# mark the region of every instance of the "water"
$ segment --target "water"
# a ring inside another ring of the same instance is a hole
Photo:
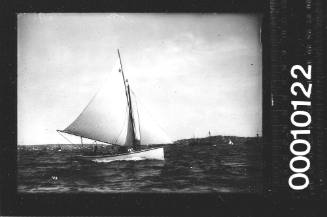
[[[211,145],[201,146],[175,145],[165,146],[165,161],[153,160],[115,161],[113,162],[101,163],[74,160],[74,156],[81,153],[82,149],[70,148],[59,151],[50,147],[26,148],[18,150],[18,192],[25,192],[49,193],[74,192],[166,192],[232,192],[236,193],[243,192],[260,192],[262,187],[261,183],[262,177],[262,171],[261,146],[257,144],[246,145],[242,144],[237,145],[217,144],[215,146]]]

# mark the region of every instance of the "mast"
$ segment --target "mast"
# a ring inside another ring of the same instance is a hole
[[[130,92],[129,84],[127,82],[124,75],[122,63],[120,55],[119,49],[117,49],[120,63],[122,76],[124,84],[126,97],[127,103],[128,104],[129,116],[132,126],[133,144],[132,143],[133,148],[137,149],[138,147],[138,145],[136,139],[135,126],[135,122],[133,116],[133,111],[131,99]]]

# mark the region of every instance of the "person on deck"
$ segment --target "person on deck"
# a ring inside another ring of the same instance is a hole
[[[133,152],[133,148],[129,148],[128,151],[129,153]]]

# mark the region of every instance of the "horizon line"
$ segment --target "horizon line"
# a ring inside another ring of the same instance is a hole
[[[246,138],[257,137],[258,134],[258,137],[262,137],[263,136],[258,133],[257,135],[251,136],[244,136],[228,135],[214,135],[203,137],[192,137],[179,139],[172,141],[174,142],[182,140],[192,139],[196,138],[198,139],[212,137],[222,136],[225,137],[241,137]],[[75,144],[70,143],[53,143],[31,144],[18,144],[17,142],[17,146],[21,146],[34,145],[55,145],[55,144],[59,145],[61,144],[61,145],[65,144],[70,145],[78,145],[81,143],[73,143]],[[103,142],[99,142],[99,144],[103,144],[114,145],[114,144],[105,143]],[[90,143],[83,143],[86,144],[92,144]]]

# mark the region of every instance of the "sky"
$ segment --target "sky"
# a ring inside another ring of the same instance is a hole
[[[135,93],[160,126],[172,140],[207,136],[209,131],[214,135],[254,136],[262,133],[262,55],[260,37],[261,19],[259,15],[248,14],[61,14],[29,13],[31,14],[18,14],[18,106],[18,145],[68,143],[55,131],[67,127],[80,113],[98,90],[101,82],[111,70],[117,59],[117,48],[121,53],[124,71]],[[68,137],[74,142],[74,138]]]

